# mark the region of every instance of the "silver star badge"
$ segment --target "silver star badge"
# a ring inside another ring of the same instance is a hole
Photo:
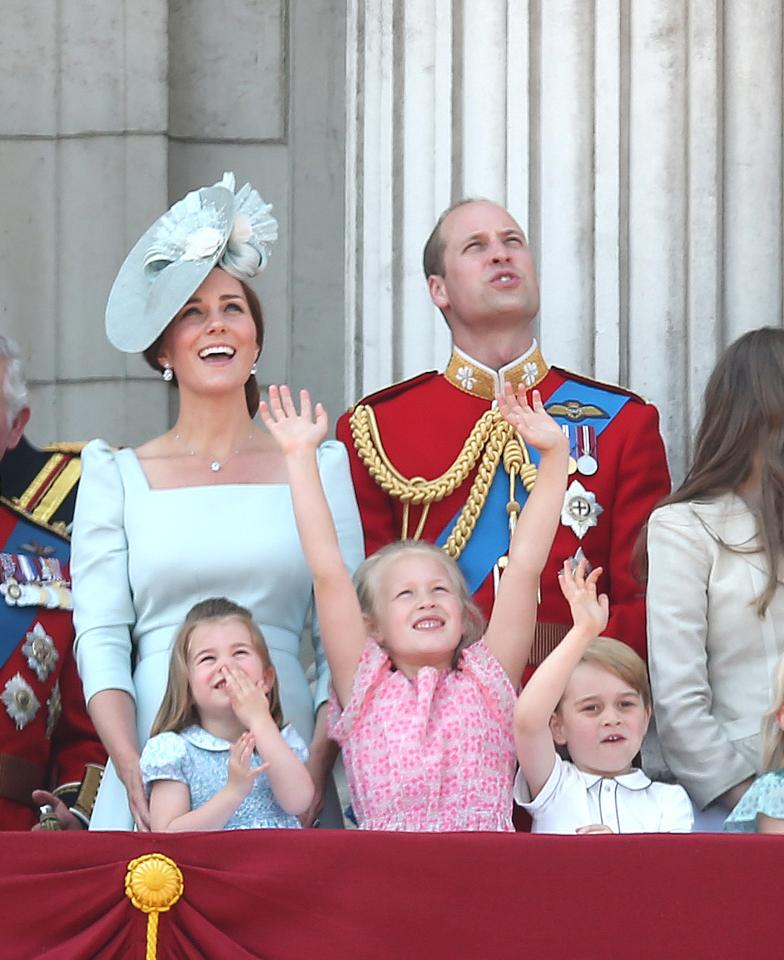
[[[578,538],[582,538],[588,530],[597,525],[598,517],[603,511],[593,492],[587,491],[579,481],[575,479],[567,489],[561,514],[561,524],[570,527]]]
[[[39,680],[44,681],[54,668],[59,656],[52,639],[45,631],[40,622],[36,622],[32,630],[26,633],[26,641],[21,650],[27,658],[28,665],[36,674]]]
[[[9,715],[14,721],[18,730],[23,729],[34,717],[40,707],[40,703],[28,683],[17,672],[5,685],[3,692],[0,696]]]

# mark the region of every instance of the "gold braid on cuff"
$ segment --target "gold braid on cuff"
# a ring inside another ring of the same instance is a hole
[[[515,519],[521,508],[514,498],[514,478],[518,474],[529,494],[535,484],[537,469],[531,462],[527,449],[516,431],[495,409],[487,411],[475,424],[456,459],[446,471],[433,480],[417,477],[406,478],[392,464],[384,449],[374,412],[368,405],[360,404],[353,411],[349,421],[357,454],[372,478],[390,497],[400,500],[404,506],[401,539],[408,538],[409,510],[411,506],[422,506],[422,514],[412,539],[420,539],[431,503],[443,500],[461,486],[478,463],[477,471],[464,506],[443,548],[453,559],[457,560],[471,536],[486,501],[489,489],[501,460],[510,477],[510,499],[506,510]]]

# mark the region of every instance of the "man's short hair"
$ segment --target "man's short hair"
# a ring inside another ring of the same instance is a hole
[[[0,334],[0,359],[6,359],[5,372],[2,387],[6,405],[7,426],[10,427],[20,410],[27,405],[28,393],[21,353],[17,344],[10,338]]]
[[[466,197],[457,200],[441,213],[431,233],[426,242],[423,253],[423,266],[426,280],[431,275],[445,276],[445,270],[443,257],[444,251],[444,243],[440,233],[444,221],[454,210],[464,205],[475,203],[488,203],[492,202],[484,198]]]

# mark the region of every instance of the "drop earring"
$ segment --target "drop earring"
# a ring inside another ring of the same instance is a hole
[[[170,365],[165,364],[161,374],[164,381],[168,382],[167,383],[172,381],[174,376],[173,371]]]
[[[257,368],[258,356],[254,361],[250,370],[250,376],[255,376],[257,372]]]

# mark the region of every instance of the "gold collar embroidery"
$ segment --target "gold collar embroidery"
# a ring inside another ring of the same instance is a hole
[[[537,386],[547,375],[549,368],[537,344],[531,350],[497,370],[493,370],[454,347],[444,375],[447,380],[463,392],[488,400],[493,401],[505,382],[511,383],[516,390],[520,383],[524,383],[527,389]]]

